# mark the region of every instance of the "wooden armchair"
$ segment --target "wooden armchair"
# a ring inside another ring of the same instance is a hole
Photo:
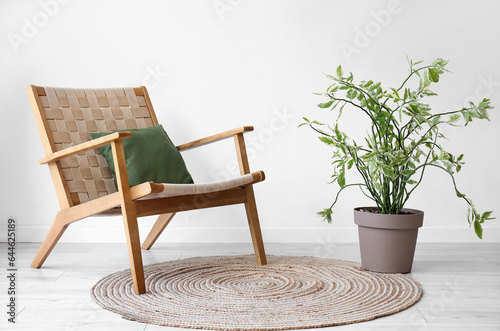
[[[234,138],[241,176],[230,180],[207,184],[168,184],[149,182],[130,187],[127,173],[122,140],[132,137],[130,132],[116,132],[94,140],[90,140],[89,132],[103,132],[147,128],[158,124],[146,87],[103,89],[74,89],[43,87],[29,85],[28,92],[46,156],[39,160],[41,164],[48,164],[60,206],[60,210],[32,263],[32,268],[40,268],[70,223],[92,216],[121,214],[123,217],[135,294],[141,294],[146,292],[137,217],[159,215],[156,222],[142,245],[142,249],[149,249],[154,243],[177,212],[188,210],[244,203],[257,262],[260,266],[266,264],[266,260],[252,184],[265,180],[263,171],[250,172],[243,135],[254,127],[242,127],[177,146],[180,151],[197,147],[230,137]],[[115,180],[103,156],[94,149],[107,144],[111,144],[116,175]]]

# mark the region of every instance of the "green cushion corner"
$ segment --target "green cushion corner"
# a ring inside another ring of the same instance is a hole
[[[132,137],[123,140],[123,144],[130,186],[134,186],[145,182],[187,184],[192,184],[193,180],[178,149],[174,145],[161,125],[157,125],[152,127],[141,129],[119,130],[120,131],[131,131]],[[106,160],[111,171],[116,178],[114,163],[112,154],[111,145],[106,145],[98,148]],[[116,131],[111,132],[89,132],[91,138],[94,139],[111,134]]]

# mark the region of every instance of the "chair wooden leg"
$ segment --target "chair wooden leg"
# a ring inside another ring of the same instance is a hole
[[[125,231],[127,242],[132,275],[134,292],[137,294],[142,294],[146,292],[143,266],[140,243],[140,239],[137,219],[134,206],[133,210],[127,210],[128,208],[122,209]]]
[[[140,240],[137,217],[136,207],[134,201],[132,201],[126,166],[124,149],[122,141],[113,141],[111,144],[116,173],[116,179],[118,190],[121,196],[121,207],[130,261],[134,292],[137,294],[142,294],[146,292],[143,264],[142,260]]]
[[[58,215],[55,219],[48,233],[45,238],[34,259],[31,265],[32,268],[40,268],[55,246],[62,235],[65,231],[69,224],[62,223]]]
[[[142,249],[147,250],[149,250],[159,237],[165,228],[169,223],[175,215],[175,213],[167,213],[169,214],[164,214],[160,215],[149,233],[142,246]]]
[[[259,221],[255,199],[252,185],[245,188],[247,197],[247,201],[245,204],[246,212],[250,230],[256,258],[258,265],[266,265],[267,261],[263,241]]]

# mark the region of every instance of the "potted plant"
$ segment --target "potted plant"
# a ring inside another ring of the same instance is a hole
[[[424,212],[404,207],[410,196],[422,182],[426,169],[432,167],[440,169],[449,175],[457,196],[465,201],[468,206],[468,222],[474,229],[478,237],[482,239],[482,224],[487,220],[493,219],[490,210],[479,214],[471,200],[458,190],[454,175],[464,165],[463,154],[457,157],[443,149],[441,141],[445,138],[440,130],[444,125],[465,126],[475,119],[489,119],[487,110],[492,108],[489,99],[484,99],[477,104],[471,103],[469,107],[445,112],[434,112],[422,99],[437,95],[428,88],[446,71],[447,60],[439,59],[428,65],[422,65],[422,61],[414,62],[408,58],[409,72],[400,86],[393,88],[384,88],[381,83],[370,80],[355,84],[353,74],[345,75],[341,66],[337,67],[335,76],[327,75],[333,82],[322,95],[328,98],[327,102],[321,103],[317,107],[336,112],[336,119],[332,126],[305,118],[299,126],[308,126],[318,133],[321,141],[333,148],[333,174],[330,182],[336,182],[340,188],[331,206],[317,213],[330,223],[332,219],[332,208],[338,200],[340,193],[348,187],[358,186],[364,195],[374,201],[374,206],[354,208],[355,222],[358,226],[362,263],[365,269],[381,272],[411,272],[418,229],[422,225]],[[368,125],[364,141],[356,141],[340,130],[339,123],[343,111],[357,111],[368,118]],[[346,172],[356,169],[363,179],[358,182],[347,183]]]

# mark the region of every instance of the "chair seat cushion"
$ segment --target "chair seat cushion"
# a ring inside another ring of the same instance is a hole
[[[128,131],[132,133],[132,137],[123,140],[123,144],[128,175],[130,186],[134,186],[142,183],[151,181],[157,183],[193,184],[193,180],[178,149],[174,145],[161,125],[158,125],[143,129],[139,129],[119,130],[122,131]],[[98,148],[106,160],[111,171],[116,178],[115,170],[112,153],[111,145],[106,145]],[[95,139],[112,133],[117,131],[111,132],[90,132],[91,139]]]

